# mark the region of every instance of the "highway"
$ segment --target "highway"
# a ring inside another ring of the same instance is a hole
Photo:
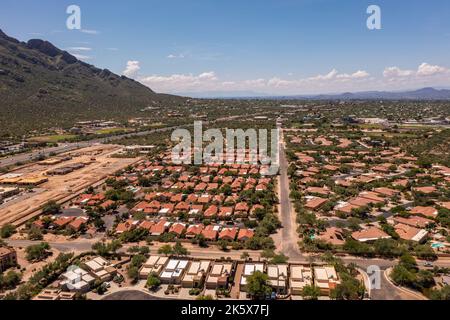
[[[59,154],[83,148],[91,146],[100,143],[110,143],[124,138],[133,137],[145,136],[153,133],[162,132],[193,126],[193,122],[192,124],[187,124],[176,126],[166,127],[155,129],[128,133],[86,141],[67,143],[62,143],[55,147],[50,147],[34,150],[30,152],[14,155],[0,159],[0,168],[10,167],[19,163],[23,163],[35,160],[43,156],[48,157],[53,154]],[[221,121],[227,121],[227,120],[251,118],[267,114],[271,112],[262,112],[257,114],[225,117],[210,121],[203,121],[204,126],[205,125]]]
[[[168,127],[157,129],[145,131],[135,132],[124,134],[85,141],[69,143],[62,143],[55,147],[49,147],[35,150],[27,153],[23,153],[4,158],[0,160],[0,168],[7,167],[15,165],[19,163],[23,163],[35,160],[42,156],[47,157],[53,154],[59,154],[95,145],[95,144],[112,142],[123,138],[132,137],[144,136],[153,133],[160,132],[177,129],[182,126],[177,126],[175,127]]]

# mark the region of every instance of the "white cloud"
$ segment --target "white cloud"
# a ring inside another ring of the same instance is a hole
[[[123,72],[123,76],[124,75],[130,78],[134,77],[140,69],[140,62],[138,61],[128,61],[127,64],[126,68]]]
[[[409,78],[424,77],[428,77],[440,75],[444,74],[449,73],[449,69],[441,66],[428,64],[429,63],[423,63],[418,67],[417,71],[409,70],[403,70],[396,66],[392,67],[385,68],[383,75],[386,78],[393,80],[397,78]]]
[[[269,78],[241,79],[222,79],[213,71],[196,74],[155,75],[138,77],[139,81],[158,92],[177,93],[216,91],[252,91],[270,94],[314,94],[318,93],[353,92],[371,90],[393,90],[412,89],[427,86],[442,86],[448,84],[450,71],[444,67],[431,65],[426,63],[419,66],[417,70],[404,70],[397,67],[388,67],[384,69],[383,77],[374,77],[364,70],[358,70],[354,72],[341,73],[334,69],[325,74],[300,78],[295,78],[291,76],[283,77],[276,76]],[[128,66],[132,69],[137,66],[139,71],[139,63],[130,61]]]
[[[436,65],[431,65],[427,63],[422,63],[418,68],[417,75],[420,76],[430,76],[439,74],[446,73],[450,70],[449,69]]]
[[[183,54],[170,54],[166,57],[169,59],[181,59],[185,58],[185,55]]]
[[[73,51],[91,51],[92,49],[93,48],[85,47],[69,47],[68,50]]]
[[[97,30],[83,29],[79,30],[83,33],[89,34],[92,35],[97,35],[101,33]]]
[[[176,74],[164,76],[160,75],[155,75],[137,78],[138,80],[158,92],[191,92],[210,91],[233,90],[253,90],[270,93],[274,93],[281,91],[296,93],[314,90],[319,87],[327,86],[331,89],[340,84],[345,84],[350,86],[363,80],[370,76],[368,72],[360,70],[350,74],[340,74],[334,69],[327,74],[303,79],[283,79],[278,77],[274,77],[269,79],[260,78],[254,79],[236,80],[232,81],[231,80],[223,81],[213,71],[201,73],[197,75],[191,74]]]
[[[337,77],[339,79],[361,79],[369,77],[371,75],[367,72],[362,70],[359,70],[352,74],[338,74]]]
[[[206,72],[197,75],[189,74],[175,74],[167,76],[154,75],[150,76],[144,77],[139,78],[139,81],[143,83],[153,89],[160,92],[177,92],[195,90],[211,90],[217,87],[221,87],[221,84],[218,80],[216,74],[212,71]]]
[[[338,73],[339,72],[335,69],[334,69],[327,74],[325,75],[320,75],[320,74],[314,77],[309,78],[309,80],[330,80],[334,78],[335,78]]]
[[[383,76],[387,78],[406,77],[410,76],[414,74],[414,71],[410,70],[403,70],[398,67],[388,67],[387,69],[386,67],[383,73]]]
[[[71,53],[73,56],[79,60],[88,60],[92,59],[92,57],[84,55],[73,53]]]

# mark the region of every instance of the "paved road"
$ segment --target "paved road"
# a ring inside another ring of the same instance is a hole
[[[75,251],[79,252],[90,251],[93,244],[99,241],[99,239],[88,239],[84,240],[80,240],[63,242],[49,242],[50,246],[55,249],[62,252],[71,252]],[[13,247],[22,247],[22,248],[42,242],[43,241],[20,240],[5,240],[9,245]]]
[[[104,297],[102,300],[126,301],[140,301],[159,300],[167,300],[167,299],[156,297],[149,294],[147,294],[141,291],[133,290],[127,290],[125,291],[121,291],[110,294]]]
[[[280,211],[280,218],[283,228],[280,230],[281,234],[281,252],[293,260],[306,260],[299,250],[298,242],[299,238],[297,234],[296,225],[296,218],[294,209],[290,199],[289,182],[288,173],[287,175],[288,163],[286,157],[283,133],[281,133],[280,142],[279,141],[280,165],[279,190],[279,197],[280,203],[279,207]]]
[[[157,129],[150,130],[146,131],[135,132],[102,138],[86,141],[70,143],[62,143],[55,147],[51,147],[39,149],[28,153],[19,154],[5,158],[0,160],[0,168],[9,166],[14,165],[21,162],[25,162],[35,160],[43,156],[47,157],[53,154],[59,154],[91,146],[95,144],[102,143],[108,143],[124,138],[131,137],[144,136],[152,133],[168,131],[169,130],[173,130],[182,126],[176,126],[174,127],[168,127]]]
[[[59,154],[91,146],[100,143],[110,143],[123,138],[144,136],[153,133],[162,132],[193,126],[193,124],[185,124],[177,126],[167,127],[137,132],[133,132],[102,138],[86,141],[60,144],[56,147],[52,147],[35,150],[31,152],[15,155],[1,159],[0,160],[0,168],[12,166],[18,163],[36,160],[40,157],[44,156],[47,157],[51,154]],[[271,112],[260,112],[262,113],[247,115],[242,115],[225,117],[210,121],[203,121],[203,125],[207,125],[216,122],[237,119],[244,119],[267,114]]]

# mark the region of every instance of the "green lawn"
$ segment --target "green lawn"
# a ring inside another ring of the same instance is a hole
[[[95,133],[101,135],[105,135],[124,132],[128,131],[124,128],[110,128],[106,129],[101,129],[96,131]]]
[[[43,142],[54,143],[61,142],[74,139],[78,136],[75,135],[67,134],[65,135],[53,135],[45,136],[33,137],[28,140],[30,141],[39,142]]]

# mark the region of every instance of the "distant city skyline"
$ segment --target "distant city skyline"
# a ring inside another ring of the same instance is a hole
[[[251,92],[269,95],[299,95],[325,93],[354,92],[372,90],[396,91],[428,87],[450,87],[450,81],[450,22],[448,18],[450,4],[447,0],[425,1],[350,0],[346,1],[330,0],[243,1],[231,0],[226,2],[205,0],[193,1],[172,0],[115,2],[79,0],[75,1],[45,0],[37,2],[4,0],[0,14],[0,28],[9,35],[24,41],[34,38],[42,38],[67,51],[83,61],[135,79],[158,92],[177,93],[221,92],[225,95],[238,92]],[[82,30],[67,30],[66,25],[68,5],[78,5],[81,9]],[[382,30],[369,30],[366,25],[368,6],[373,4],[381,8]]]

